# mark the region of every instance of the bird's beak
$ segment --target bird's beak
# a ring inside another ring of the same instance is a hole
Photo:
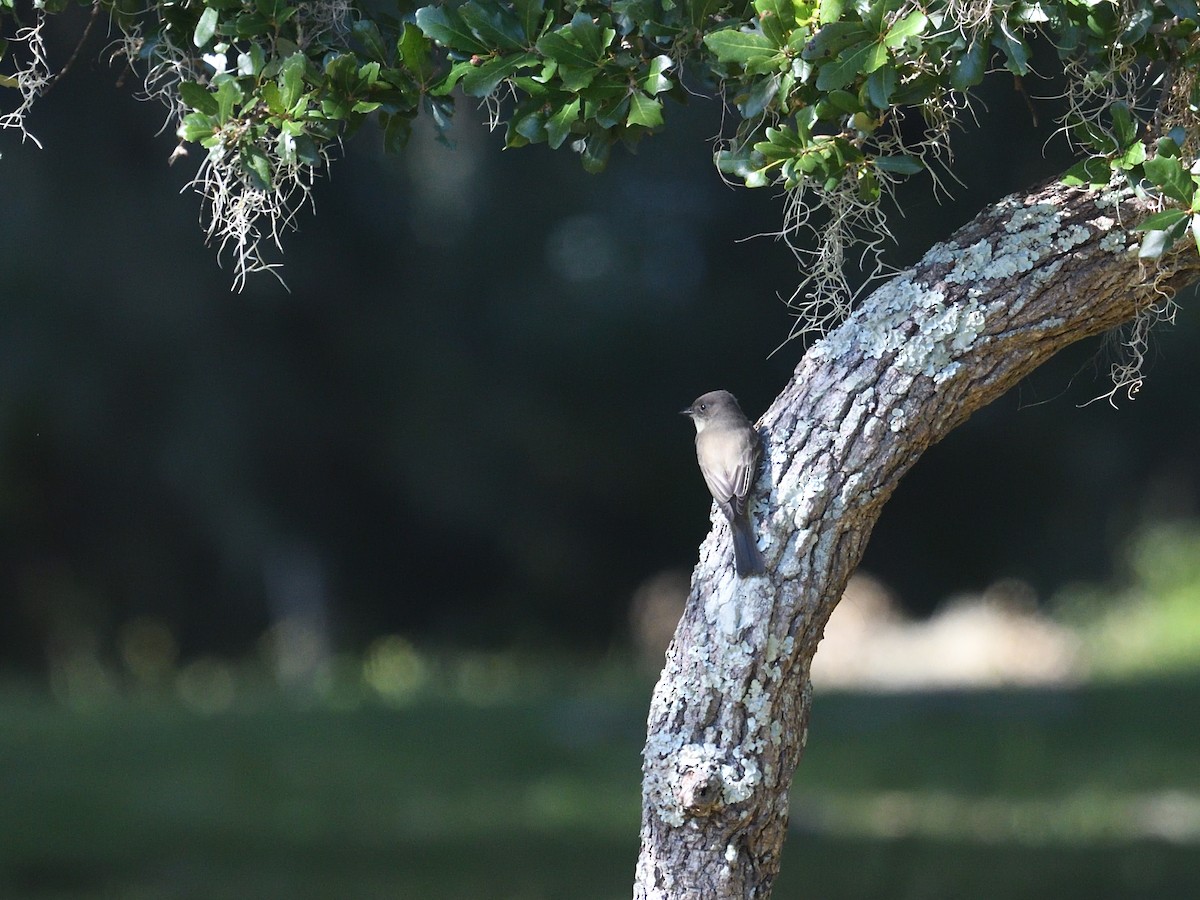
[[[693,416],[693,409],[689,407],[689,408],[680,411],[680,415]]]

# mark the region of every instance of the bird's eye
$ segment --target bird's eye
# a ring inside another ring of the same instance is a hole
[[[703,403],[699,405],[699,409],[702,413],[703,412],[707,410],[707,404]]]

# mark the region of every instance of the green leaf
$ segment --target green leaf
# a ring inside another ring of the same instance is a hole
[[[529,143],[535,143],[548,140],[545,119],[540,108],[540,104],[522,104],[512,116],[506,136],[506,146],[518,146]],[[516,140],[519,136],[521,143]]]
[[[715,15],[728,6],[727,0],[683,0],[683,2],[675,4],[681,7],[685,17],[684,21],[688,24],[702,32],[710,16]],[[627,5],[633,7],[643,5],[653,10],[659,5],[645,0],[633,0]],[[613,3],[614,10],[618,7],[625,5],[621,0]],[[662,3],[664,9],[670,9],[669,3]]]
[[[303,93],[304,85],[304,76],[307,61],[303,53],[297,52],[286,59],[283,63],[278,77],[279,93],[280,102],[285,110],[292,110]]]
[[[558,149],[570,133],[571,127],[578,119],[581,101],[577,98],[559,109],[546,121],[545,129],[549,146],[554,149]]]
[[[1143,170],[1147,178],[1161,190],[1163,194],[1191,207],[1196,187],[1190,174],[1184,169],[1182,161],[1176,157],[1155,156],[1143,162]]]
[[[593,61],[599,60],[603,56],[607,46],[615,35],[608,33],[612,29],[602,29],[586,12],[577,12],[573,18],[569,27],[585,53],[589,54]]]
[[[743,146],[736,150],[721,150],[716,152],[714,159],[716,166],[721,173],[732,174],[741,177],[762,163],[761,159],[753,159],[751,153]]]
[[[445,96],[452,92],[462,78],[474,69],[474,65],[469,61],[461,61],[453,65],[448,73],[429,93],[434,96]]]
[[[906,176],[918,173],[925,168],[919,159],[908,155],[877,156],[874,160],[875,167],[883,171],[894,174]]]
[[[901,9],[905,4],[905,0],[869,0],[865,3],[861,1],[855,6],[862,18],[864,25],[875,34],[881,34],[884,30],[884,23],[891,14]]]
[[[278,136],[276,142],[276,152],[281,163],[285,166],[289,166],[294,165],[297,161],[296,149],[294,136],[286,132],[281,132]]]
[[[273,28],[266,18],[256,13],[248,13],[236,17],[232,25],[232,34],[241,40],[261,35],[265,35]]]
[[[789,156],[804,149],[805,143],[798,134],[785,126],[779,128],[767,127],[765,131],[766,141],[755,144],[755,150],[764,153],[772,153],[777,156]]]
[[[365,85],[368,88],[374,87],[378,83],[380,76],[380,62],[372,61],[360,67],[358,71],[358,76],[361,85]]]
[[[825,100],[834,108],[842,113],[849,114],[854,114],[862,111],[863,108],[856,95],[843,90],[830,91]]]
[[[749,90],[743,94],[739,94],[735,101],[743,118],[748,120],[757,118],[766,108],[779,92],[780,84],[780,77],[775,75],[754,79]]]
[[[538,59],[533,54],[521,54],[516,56],[499,57],[470,68],[462,78],[463,89],[469,96],[482,97],[490,95],[503,80],[510,77],[521,68],[537,65]]]
[[[1137,231],[1168,231],[1184,220],[1188,220],[1192,217],[1189,212],[1178,209],[1170,209],[1152,214],[1133,228]]]
[[[1125,46],[1131,45],[1142,39],[1148,32],[1154,21],[1154,13],[1152,9],[1144,7],[1136,7],[1132,10],[1125,29],[1118,38],[1118,43]]]
[[[780,55],[778,50],[760,33],[739,31],[735,29],[726,29],[709,34],[704,37],[704,43],[717,57],[721,63],[737,63],[745,68]]]
[[[1180,156],[1181,150],[1181,143],[1172,133],[1157,140],[1155,146],[1156,152],[1156,156],[1176,158]],[[1184,139],[1186,140],[1186,134],[1183,134]]]
[[[586,54],[582,46],[570,30],[570,25],[550,32],[541,37],[537,43],[537,49],[545,56],[559,64],[582,69],[589,69],[595,66],[597,59]]]
[[[574,93],[588,88],[600,71],[599,67],[580,68],[568,66],[559,66],[557,70],[559,79],[564,90]]]
[[[325,96],[320,103],[321,118],[340,121],[349,118],[351,111],[351,104],[347,99],[336,96]]]
[[[259,89],[260,96],[267,106],[268,111],[275,116],[282,116],[288,112],[288,108],[283,105],[280,95],[280,91],[278,85],[274,82],[269,81],[263,83]]]
[[[583,143],[582,149],[581,162],[585,170],[592,174],[597,174],[603,171],[607,164],[610,154],[611,142],[607,135],[603,132],[590,134]]]
[[[889,109],[892,94],[896,88],[898,77],[896,69],[889,65],[878,69],[869,76],[866,83],[867,96],[872,105],[881,110]]]
[[[828,91],[843,87],[851,82],[860,74],[864,74],[869,59],[874,62],[882,48],[873,41],[855,45],[842,52],[837,58],[820,66],[816,84],[818,90]],[[886,50],[883,58],[870,71],[877,69],[886,58]]]
[[[369,58],[385,65],[391,63],[391,56],[389,52],[377,25],[371,19],[357,19],[351,26],[351,32],[353,36],[364,48]]]
[[[927,17],[918,9],[894,24],[887,32],[883,42],[888,49],[895,49],[899,47],[909,38],[921,33],[928,21]]]
[[[358,68],[356,55],[351,53],[339,53],[326,57],[324,72],[326,79],[338,92],[348,95],[353,94],[357,87],[357,76]]]
[[[746,173],[744,177],[744,183],[747,188],[754,188],[765,187],[769,185],[770,181],[765,170],[753,170]]]
[[[834,22],[840,19],[843,11],[843,0],[821,0],[819,7],[819,23],[823,25]]]
[[[1136,141],[1137,126],[1129,108],[1125,102],[1119,102],[1112,105],[1111,110],[1111,116],[1119,147],[1125,149]]]
[[[251,185],[260,190],[271,191],[271,165],[265,153],[256,146],[251,145],[242,149],[240,160],[243,168],[250,177]]]
[[[585,117],[594,118],[597,123],[604,128],[613,128],[627,120],[630,104],[630,95],[625,95],[616,100],[610,100],[602,104],[598,104],[594,111],[590,112],[585,108]]]
[[[533,42],[540,34],[545,16],[544,0],[515,0],[513,6],[525,41]]]
[[[285,11],[287,7],[285,0],[255,0],[254,6],[258,13],[264,17],[272,20],[276,18]]]
[[[488,4],[486,7],[474,2],[467,2],[457,10],[462,21],[480,41],[493,50],[510,51],[524,49],[524,31],[520,22],[512,11],[497,3]]]
[[[671,68],[673,63],[670,57],[664,54],[654,58],[650,63],[648,75],[640,83],[641,88],[648,94],[652,96],[671,89],[674,85],[663,73]]]
[[[255,77],[261,73],[266,63],[265,51],[260,44],[250,44],[248,51],[239,53],[237,58],[238,74]]]
[[[205,88],[197,83],[183,80],[179,85],[179,90],[181,98],[188,106],[197,111],[212,116],[218,114],[218,104],[216,98]]]
[[[873,43],[867,53],[861,71],[864,74],[870,74],[877,70],[887,62],[888,56],[886,47],[878,43]]]
[[[202,48],[210,42],[215,34],[218,22],[218,9],[208,6],[201,15],[195,27],[192,40],[195,46]]]
[[[295,142],[296,154],[299,160],[310,166],[319,166],[323,161],[318,146],[312,137],[307,134],[300,134],[295,137]]]
[[[798,111],[795,117],[796,129],[798,137],[797,143],[806,142],[811,138],[813,127],[816,125],[817,119],[815,107],[809,106]]]
[[[429,41],[418,27],[410,23],[406,23],[398,42],[398,51],[403,64],[417,79],[421,84],[425,84],[433,73],[433,67],[430,57],[430,46]]]
[[[1174,245],[1177,240],[1187,228],[1189,221],[1185,218],[1178,224],[1183,227],[1177,235],[1176,230],[1179,226],[1170,230],[1154,230],[1147,232],[1140,245],[1138,255],[1139,259],[1158,259]]]
[[[651,128],[655,128],[663,125],[662,108],[661,101],[649,97],[639,92],[634,92],[631,96],[630,109],[628,119],[628,125],[640,125]]]
[[[1117,153],[1121,149],[1116,139],[1109,133],[1090,120],[1069,115],[1067,122],[1072,137],[1080,145],[1088,148],[1096,154],[1106,156]]]
[[[1107,184],[1111,177],[1111,171],[1106,160],[1099,157],[1088,157],[1069,169],[1064,175],[1062,181],[1069,186],[1086,186],[1101,187]]]
[[[450,7],[435,5],[418,9],[415,16],[417,26],[429,38],[447,47],[465,53],[486,53],[489,49],[477,39],[462,21],[457,11]]]
[[[397,114],[389,117],[384,128],[384,151],[391,154],[398,154],[407,144],[411,134],[411,122],[407,116]]]
[[[837,21],[824,26],[815,35],[803,48],[802,57],[809,60],[814,60],[839,54],[843,49],[864,41],[873,41],[876,37],[859,22],[851,21]]]
[[[237,81],[232,75],[224,74],[215,77],[212,82],[216,88],[215,97],[218,107],[216,115],[218,122],[223,124],[231,118],[235,106],[243,100],[243,93]]]
[[[198,112],[185,115],[177,131],[177,135],[183,140],[191,142],[199,141],[212,135],[217,129],[217,123],[211,116]]]
[[[1004,53],[1007,60],[1006,67],[1012,74],[1023,75],[1028,74],[1030,53],[1028,47],[1021,37],[1013,32],[1005,21],[1001,19],[992,42]]]
[[[950,74],[951,86],[957,90],[964,91],[982,82],[984,76],[989,53],[989,45],[984,41],[975,41],[955,62]]]
[[[794,19],[792,9],[792,0],[755,0],[754,6],[758,14],[758,27],[776,49],[786,45],[787,40],[794,26]]]
[[[1114,169],[1126,171],[1143,164],[1147,157],[1146,146],[1139,141],[1136,141],[1127,148],[1124,153],[1109,162]]]

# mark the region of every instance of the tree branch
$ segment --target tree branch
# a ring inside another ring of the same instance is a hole
[[[1140,311],[1200,278],[1200,260],[1194,252],[1170,254],[1154,266],[1137,260],[1135,241],[1123,230],[1151,210],[1128,191],[1085,192],[1056,182],[1000,201],[927,254],[919,264],[874,292],[845,323],[807,351],[789,384],[760,421],[766,435],[765,468],[755,499],[756,528],[769,574],[763,578],[739,579],[733,574],[729,530],[720,516],[702,548],[689,599],[651,703],[644,759],[642,842],[634,894],[637,900],[767,898],[771,893],[788,818],[788,790],[806,740],[811,694],[808,671],[823,629],[861,555],[885,501],[922,452],[1065,346],[1128,321]]]

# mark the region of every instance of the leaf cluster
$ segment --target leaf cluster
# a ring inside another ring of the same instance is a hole
[[[807,179],[830,189],[847,178],[855,183],[863,200],[878,199],[880,173],[903,176],[922,170],[920,159],[902,152],[873,152],[873,136],[886,124],[898,105],[918,105],[944,89],[937,76],[946,76],[971,47],[960,35],[943,33],[940,19],[904,0],[846,3],[841,0],[755,0],[753,20],[710,33],[704,39],[743,119],[730,148],[718,154],[717,166],[753,187],[779,182],[791,189]]]
[[[1200,168],[1184,157],[1195,157],[1200,95],[1200,32],[1200,9],[1195,0],[1163,0],[1125,5],[1064,2],[1056,22],[1061,56],[1081,61],[1083,89],[1101,100],[1090,108],[1076,106],[1067,117],[1066,128],[1071,141],[1089,155],[1069,170],[1064,181],[1076,185],[1105,185],[1115,177],[1124,177],[1140,191],[1153,191],[1169,208],[1150,216],[1136,228],[1147,233],[1138,252],[1144,258],[1158,258],[1191,230],[1200,250]],[[1156,102],[1143,108],[1124,99],[1115,99],[1120,91],[1137,96],[1150,93]]]
[[[304,14],[307,5],[281,0],[169,0],[160,4],[156,38],[187,49],[204,64],[190,67],[196,77],[179,81],[178,92],[185,109],[177,132],[182,141],[199,143],[213,153],[236,153],[251,184],[266,191],[273,187],[276,168],[320,164],[323,147],[356,130],[372,114],[378,119],[390,149],[403,146],[433,73],[430,46],[413,24],[388,16],[352,19],[338,24],[345,27],[321,32]]]
[[[1200,104],[1200,43],[1197,0],[590,0],[450,0],[424,5],[397,0],[158,0],[147,7],[137,0],[100,0],[150,70],[163,58],[172,59],[179,138],[202,145],[212,158],[235,159],[247,184],[260,191],[278,190],[282,171],[321,165],[329,147],[373,118],[392,152],[404,146],[414,117],[424,110],[443,131],[450,123],[456,94],[485,99],[505,128],[505,146],[571,147],[589,172],[603,169],[616,142],[631,146],[665,125],[665,99],[685,100],[684,73],[691,87],[721,88],[740,116],[734,133],[716,155],[718,168],[751,186],[816,187],[825,192],[850,190],[856,203],[874,204],[893,182],[929,168],[929,154],[945,151],[946,121],[990,71],[1030,74],[1031,41],[1043,34],[1056,49],[1076,86],[1068,136],[1090,155],[1069,176],[1078,183],[1096,183],[1120,172],[1192,210],[1194,177],[1182,160],[1194,151],[1192,134]],[[1183,219],[1174,216],[1150,231],[1178,237]],[[16,21],[15,0],[0,0],[0,25]],[[1156,91],[1171,102],[1155,111],[1142,101]],[[43,0],[47,14],[62,10],[71,0]]]
[[[663,127],[663,98],[684,96],[679,82],[666,74],[677,65],[668,52],[697,37],[708,8],[703,4],[673,5],[642,0],[608,3],[549,3],[544,0],[516,0],[510,4],[470,0],[418,9],[415,21],[425,35],[446,51],[450,64],[449,72],[433,87],[434,96],[447,96],[456,86],[470,97],[492,97],[504,88],[516,101],[507,121],[505,143],[509,148],[544,142],[556,150],[569,140],[588,171],[603,170],[616,141],[632,147],[646,134]]]

